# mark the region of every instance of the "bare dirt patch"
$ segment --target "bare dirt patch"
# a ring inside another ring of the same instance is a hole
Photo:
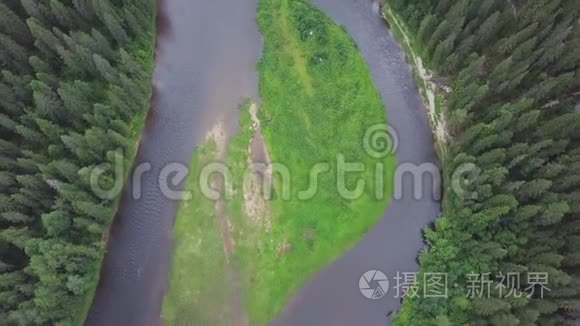
[[[262,226],[268,233],[271,229],[271,218],[267,197],[265,191],[271,187],[272,177],[272,171],[271,160],[261,132],[260,123],[257,113],[258,108],[256,104],[252,103],[249,108],[252,123],[250,127],[253,134],[248,147],[248,164],[257,168],[262,168],[261,170],[250,174],[245,178],[243,188],[244,210],[247,217],[252,221],[254,225]]]
[[[235,242],[233,236],[234,231],[233,226],[225,211],[226,204],[224,200],[224,196],[226,191],[226,181],[222,175],[215,174],[211,182],[211,186],[221,194],[220,198],[215,201],[214,207],[215,213],[219,223],[219,227],[222,240],[224,253],[227,263],[228,277],[227,282],[230,294],[230,306],[233,312],[232,323],[233,326],[245,326],[249,325],[248,318],[243,301],[242,288],[242,284],[240,272],[234,265],[232,261],[232,257],[235,249]],[[216,150],[215,159],[219,162],[224,163],[227,145],[227,135],[224,127],[224,123],[220,121],[210,130],[206,136],[206,141],[213,141],[216,145]]]

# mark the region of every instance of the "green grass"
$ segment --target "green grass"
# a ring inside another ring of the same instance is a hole
[[[248,167],[248,147],[253,134],[251,127],[251,119],[248,110],[250,102],[247,102],[242,105],[240,113],[240,132],[229,140],[226,152],[226,163],[232,174],[232,190],[231,197],[226,200],[226,213],[234,227],[235,231],[233,235],[237,245],[237,248],[251,246],[255,240],[251,238],[257,234],[254,225],[250,223],[244,213],[243,184],[244,173]],[[238,249],[234,253],[234,257],[238,263],[240,258]]]
[[[216,144],[211,140],[196,148],[190,166],[190,173],[186,182],[185,189],[192,192],[192,199],[181,203],[175,221],[173,237],[174,243],[169,279],[169,287],[164,299],[162,310],[162,319],[169,325],[230,325],[233,317],[229,297],[234,289],[230,279],[219,226],[219,221],[215,211],[214,201],[205,197],[199,187],[199,177],[202,169],[209,164],[217,161]],[[250,130],[250,118],[247,108],[248,101],[242,108],[240,116],[241,125],[240,132],[229,140],[226,152],[228,165],[234,175],[234,193],[225,208],[226,215],[235,228],[236,242],[241,240],[240,234],[247,229],[243,213],[243,200],[240,181],[247,166],[247,148],[252,134]],[[231,259],[235,269],[237,266],[237,259],[235,255]],[[252,232],[246,232],[248,236]]]
[[[226,261],[219,228],[219,222],[214,212],[214,202],[203,196],[198,185],[200,172],[204,165],[215,161],[215,144],[211,141],[196,149],[190,165],[190,173],[184,188],[192,192],[192,200],[183,201],[180,206],[175,221],[173,237],[174,242],[169,281],[169,290],[164,299],[162,310],[162,319],[169,325],[226,325],[230,314],[228,300],[228,291]]]
[[[307,1],[260,0],[257,20],[265,39],[263,58],[259,64],[261,106],[260,112],[265,140],[273,161],[285,164],[290,169],[292,198],[289,202],[276,197],[271,201],[272,230],[267,233],[263,228],[255,243],[247,248],[240,248],[240,257],[245,275],[246,301],[253,324],[264,324],[278,313],[289,298],[314,272],[327,264],[356,242],[377,220],[384,209],[391,190],[390,180],[386,181],[385,198],[375,200],[374,177],[373,171],[376,163],[386,163],[386,171],[393,170],[395,162],[393,155],[383,159],[374,159],[365,152],[363,142],[365,131],[373,125],[386,122],[385,111],[366,64],[348,34]],[[357,177],[366,181],[364,196],[354,200],[348,200],[341,197],[337,191],[336,156],[344,153],[347,162],[362,162],[366,168],[365,173],[351,174],[347,179],[348,188],[353,190]],[[307,188],[310,169],[319,162],[330,163],[332,171],[319,177],[319,189],[314,198],[305,201],[297,199],[297,193]],[[289,243],[293,249],[280,255],[279,246],[283,243]],[[306,232],[315,235],[306,237]]]

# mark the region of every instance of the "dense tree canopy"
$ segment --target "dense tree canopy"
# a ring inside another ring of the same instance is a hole
[[[10,0],[0,3],[0,293],[0,324],[37,325],[68,325],[80,321],[96,281],[104,246],[103,239],[114,214],[115,200],[100,198],[91,191],[86,173],[96,166],[112,163],[113,151],[122,150],[128,163],[132,158],[135,147],[135,126],[139,126],[147,105],[152,56],[153,3],[127,0]],[[105,174],[112,178],[112,170]]]
[[[426,238],[431,248],[420,256],[421,273],[448,272],[449,299],[408,298],[397,318],[398,325],[432,324],[443,325],[556,325],[572,323],[570,316],[580,308],[580,116],[574,112],[580,86],[580,27],[577,20],[580,13],[580,3],[576,0],[458,0],[391,0],[387,3],[415,35],[415,39],[422,51],[421,55],[442,80],[448,80],[452,90],[445,100],[451,139],[445,161],[445,174],[448,181],[443,214],[434,227],[426,231]],[[531,286],[529,276],[535,272],[548,273],[548,289],[542,299],[537,291],[531,296],[499,298],[497,291],[503,284],[498,272],[521,272],[521,282],[518,289],[522,291]],[[454,170],[463,163],[473,163],[482,170],[470,186],[477,196],[464,198],[451,189],[451,180]],[[464,290],[470,273],[491,273],[492,298],[468,298]]]

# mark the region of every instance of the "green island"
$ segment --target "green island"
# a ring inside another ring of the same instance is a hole
[[[385,110],[370,76],[369,70],[351,38],[345,31],[307,1],[276,1],[264,0],[259,2],[258,21],[265,39],[263,54],[259,66],[261,105],[245,104],[241,112],[241,132],[229,140],[224,162],[232,171],[231,198],[225,201],[225,209],[235,246],[229,261],[239,274],[243,305],[251,324],[265,324],[278,313],[291,296],[310,276],[356,242],[379,218],[392,191],[391,178],[396,158],[390,153],[382,158],[375,158],[367,153],[363,144],[365,133],[373,126],[386,124]],[[168,321],[178,319],[180,309],[190,310],[191,306],[201,302],[203,312],[195,317],[196,322],[216,315],[213,299],[205,300],[206,284],[215,284],[217,274],[213,270],[224,255],[219,237],[219,226],[210,207],[187,203],[180,207],[175,228],[176,244],[170,279],[170,288],[165,300],[163,318]],[[287,184],[275,170],[272,176],[274,188],[271,200],[248,199],[254,190],[245,189],[243,182],[248,163],[250,141],[256,132],[262,132],[270,162],[283,162],[291,175]],[[364,192],[354,200],[342,198],[337,188],[337,154],[343,154],[346,162],[361,162],[365,167],[365,172],[348,174],[344,181],[347,189],[356,189],[356,176],[365,182]],[[308,189],[310,172],[319,163],[328,163],[330,171],[319,175],[318,190],[311,198],[301,199],[299,193]],[[374,171],[377,164],[383,164],[385,181],[379,192],[376,188]],[[182,246],[191,246],[196,243],[211,249],[204,253],[178,249]],[[260,129],[252,128],[251,107],[257,110]],[[198,188],[199,174],[191,176],[187,184]],[[193,160],[195,168],[204,155],[196,151]],[[228,306],[225,297],[214,298]],[[206,199],[194,198],[193,203],[203,203]],[[193,223],[192,219],[209,219],[204,222]],[[247,205],[258,206],[248,211]],[[187,277],[196,273],[204,276]]]

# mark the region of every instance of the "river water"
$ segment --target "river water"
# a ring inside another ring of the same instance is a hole
[[[171,234],[177,203],[165,198],[158,184],[159,171],[168,163],[188,163],[194,147],[202,141],[205,134],[218,120],[226,120],[227,131],[234,132],[237,124],[237,107],[243,97],[257,98],[257,79],[255,65],[261,54],[261,38],[255,22],[256,0],[158,0],[158,32],[154,81],[154,96],[135,164],[149,162],[153,169],[142,178],[141,199],[135,199],[129,186],[124,191],[118,213],[112,227],[99,285],[87,321],[87,325],[159,325],[162,299],[166,286],[171,246]],[[380,300],[370,300],[363,297],[358,288],[359,279],[363,272],[372,269],[382,270],[391,280],[397,271],[408,272],[417,270],[416,255],[423,246],[421,230],[439,214],[439,203],[432,198],[428,183],[422,200],[414,200],[411,179],[405,181],[403,198],[391,201],[380,221],[352,248],[334,262],[314,275],[290,301],[273,325],[388,325],[387,313],[399,307],[399,299],[395,298],[392,289]],[[431,131],[425,110],[400,47],[390,34],[378,13],[378,4],[368,0],[314,0],[316,4],[337,22],[344,25],[359,47],[371,70],[373,78],[387,109],[389,123],[396,129],[399,139],[397,158],[399,163],[438,163],[434,152]]]
[[[314,275],[300,291],[293,297],[273,324],[278,326],[313,325],[324,326],[389,325],[388,313],[399,308],[400,300],[393,289],[397,272],[415,272],[418,268],[416,260],[418,252],[424,245],[421,230],[432,222],[439,215],[440,203],[433,199],[431,182],[425,181],[422,199],[416,201],[413,197],[413,186],[409,177],[403,184],[403,195],[401,199],[392,199],[379,222],[352,248],[335,261]],[[373,79],[386,107],[388,123],[396,130],[399,140],[397,155],[397,164],[411,163],[419,165],[425,163],[439,164],[434,151],[432,132],[426,112],[400,45],[396,42],[379,13],[379,3],[371,0],[313,0],[313,2],[336,22],[344,26],[356,43],[370,68]],[[376,300],[366,299],[359,290],[359,279],[364,272],[375,269],[384,272],[390,281],[390,288],[383,298]]]
[[[229,132],[236,132],[238,106],[244,97],[257,97],[257,75],[255,67],[261,52],[262,40],[255,21],[256,0],[158,0],[158,28],[153,100],[136,160],[136,165],[147,162],[153,169],[142,178],[141,199],[134,199],[130,186],[124,191],[119,210],[112,227],[100,281],[87,321],[87,325],[159,325],[162,299],[165,290],[170,259],[172,225],[178,203],[168,199],[164,196],[158,183],[159,172],[166,164],[177,162],[188,165],[194,146],[203,141],[205,135],[218,120],[225,120]]]

